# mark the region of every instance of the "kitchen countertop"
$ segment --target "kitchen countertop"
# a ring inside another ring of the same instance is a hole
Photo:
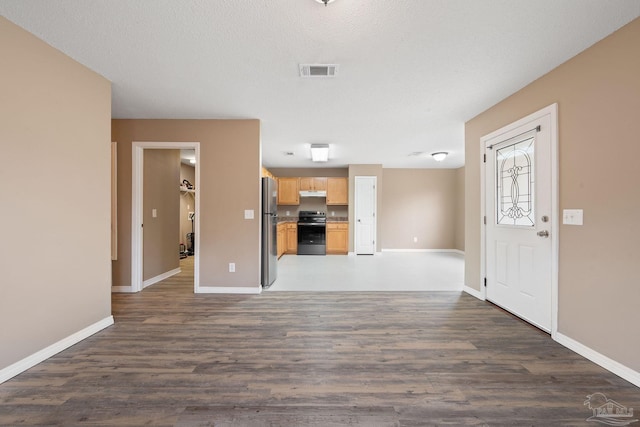
[[[329,217],[325,219],[327,223],[347,223],[349,222],[347,217]],[[289,216],[287,217],[278,217],[278,218],[277,224],[284,223],[298,222],[298,217]]]
[[[327,220],[327,222],[334,223],[348,223],[348,218],[346,217],[328,217]]]
[[[298,217],[289,216],[285,216],[283,217],[278,217],[278,223],[296,222],[298,221]]]

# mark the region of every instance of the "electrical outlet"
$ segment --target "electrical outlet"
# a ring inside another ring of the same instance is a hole
[[[235,263],[229,263],[229,272],[234,273],[236,270]]]
[[[286,216],[290,216],[290,211],[286,211]]]
[[[244,219],[254,219],[254,210],[245,210],[244,213]]]
[[[331,211],[331,216],[334,217],[335,215],[335,211]]]
[[[153,208],[155,209],[152,209],[152,217],[155,218],[157,217],[157,209]]]

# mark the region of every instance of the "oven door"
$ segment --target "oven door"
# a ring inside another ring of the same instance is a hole
[[[326,255],[326,223],[298,223],[298,255]]]

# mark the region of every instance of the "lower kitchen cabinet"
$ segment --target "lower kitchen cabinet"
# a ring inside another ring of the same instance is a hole
[[[328,222],[326,226],[326,254],[348,254],[348,223],[332,223]]]
[[[297,241],[298,243],[297,234],[297,223],[294,222],[290,223],[286,223],[286,249],[285,253],[290,254],[297,254]]]
[[[277,257],[279,258],[285,253],[286,249],[287,242],[286,235],[286,223],[279,223],[277,226]]]

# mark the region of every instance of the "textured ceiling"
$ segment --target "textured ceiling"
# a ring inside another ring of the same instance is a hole
[[[640,15],[640,0],[405,0],[383,1],[337,0],[326,7],[312,0],[0,0],[0,13],[113,82],[113,118],[260,118],[263,162],[267,167],[312,167],[308,148],[311,143],[330,143],[332,160],[319,166],[334,167],[355,163],[373,163],[391,167],[457,167],[464,164],[464,122],[547,72]],[[298,69],[300,63],[339,63],[338,77],[331,79],[300,79]],[[451,155],[442,164],[410,152],[449,151]]]

